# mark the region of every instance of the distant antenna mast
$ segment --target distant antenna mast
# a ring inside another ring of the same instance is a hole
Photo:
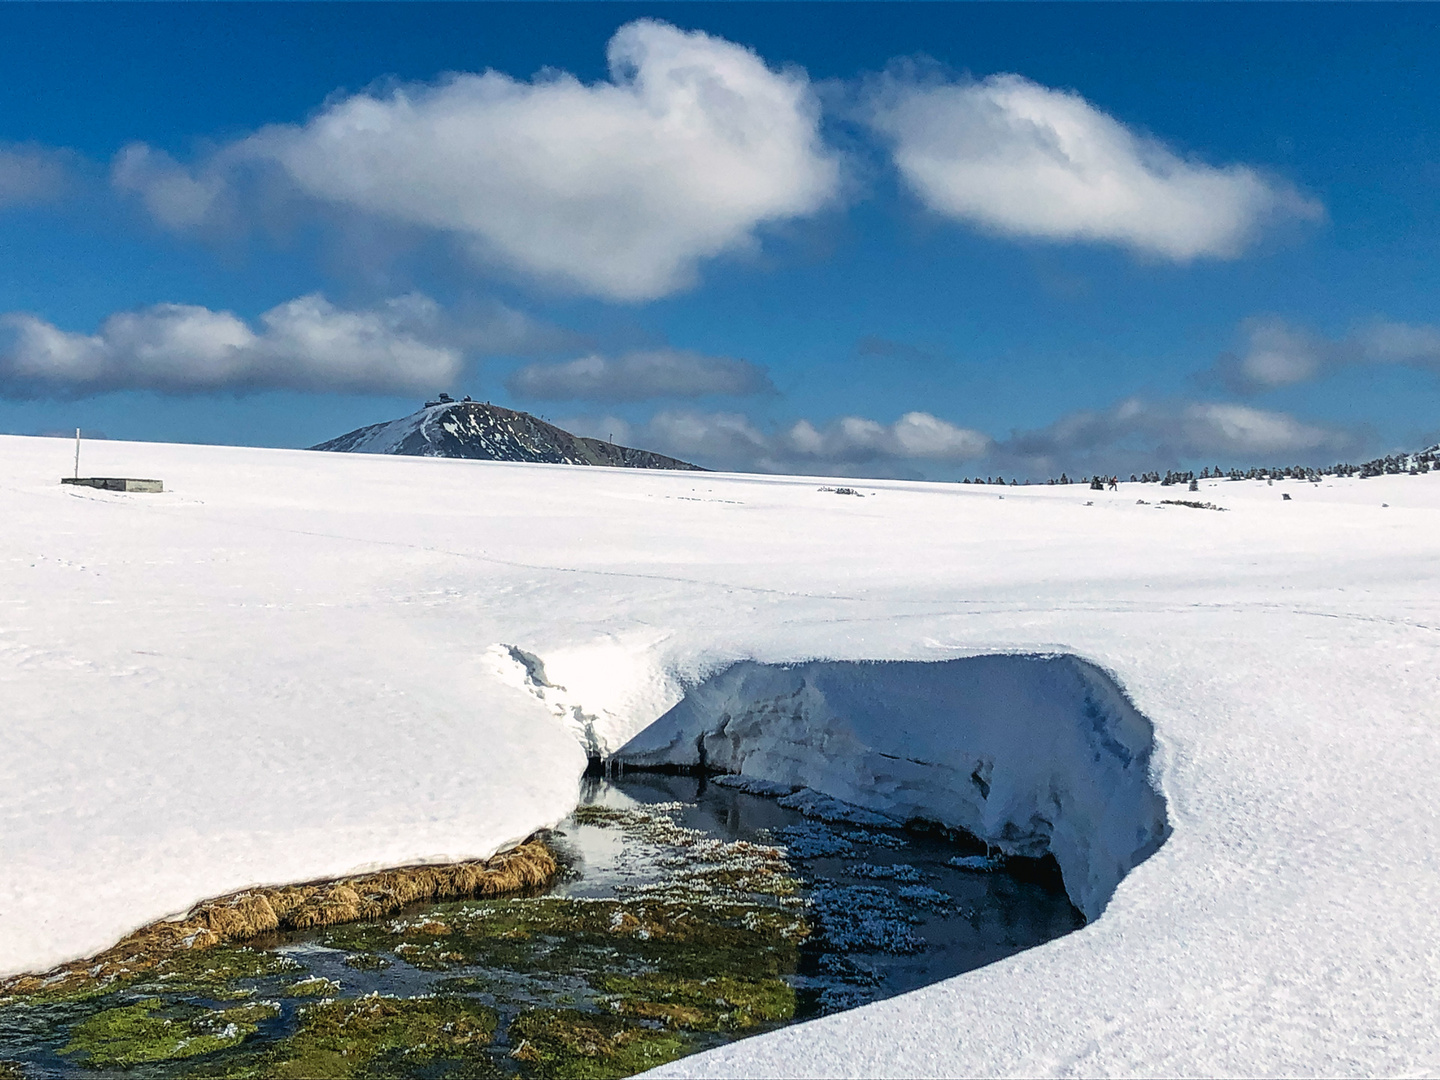
[[[74,471],[75,478],[79,479],[80,448],[81,430],[77,426],[76,433],[75,462]]]

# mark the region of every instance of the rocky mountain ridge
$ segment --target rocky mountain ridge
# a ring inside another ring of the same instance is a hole
[[[444,394],[415,413],[393,421],[366,426],[309,448],[318,451],[403,455],[537,463],[702,471],[699,466],[660,454],[572,434],[526,413],[475,401],[454,401]]]

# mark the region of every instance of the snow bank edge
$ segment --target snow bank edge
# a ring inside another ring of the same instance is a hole
[[[1153,726],[1105,671],[1075,655],[985,655],[941,661],[820,661],[792,664],[737,663],[692,687],[679,703],[617,750],[612,759],[629,766],[699,768],[822,793],[897,820],[923,819],[966,830],[1009,855],[1055,855],[1071,900],[1090,921],[1099,916],[1125,874],[1159,848],[1170,833],[1166,805],[1151,774]]]

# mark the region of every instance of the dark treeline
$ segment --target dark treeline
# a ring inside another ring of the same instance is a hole
[[[1193,471],[1154,471],[1129,475],[1128,482],[1155,483],[1165,487],[1179,484],[1194,485],[1198,480],[1220,478],[1234,480],[1278,479],[1315,480],[1325,476],[1358,477],[1362,479],[1383,475],[1420,474],[1440,469],[1440,444],[1412,454],[1391,454],[1359,464],[1339,463],[1327,467],[1291,466],[1266,466],[1225,470],[1218,466],[1203,468],[1198,474]],[[1124,478],[1096,475],[1073,479],[1063,472],[1060,477],[1046,480],[1047,485],[1082,483],[1098,490],[1104,488],[1112,479],[1117,481]],[[996,476],[978,477],[962,479],[961,483],[1015,486],[1032,484],[1028,478],[1023,481]]]

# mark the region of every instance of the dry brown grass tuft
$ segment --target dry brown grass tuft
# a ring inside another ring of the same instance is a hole
[[[310,928],[384,917],[414,902],[498,895],[549,885],[559,870],[558,862],[542,840],[534,836],[517,847],[483,861],[404,867],[329,881],[279,887],[254,888],[198,903],[182,919],[157,922],[141,928],[98,956],[63,965],[41,974],[23,974],[0,981],[0,998],[38,993],[59,994],[78,992],[148,971],[174,952],[243,942],[272,931]]]

